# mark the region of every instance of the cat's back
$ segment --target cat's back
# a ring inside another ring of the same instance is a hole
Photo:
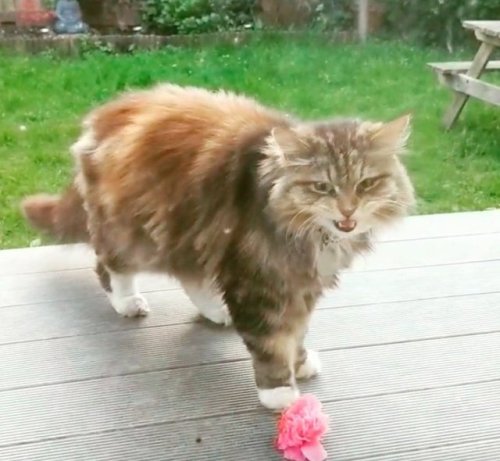
[[[92,130],[95,140],[99,143],[116,137],[129,142],[141,137],[171,143],[183,141],[197,142],[201,146],[207,140],[223,142],[239,135],[242,131],[270,127],[283,118],[282,114],[268,108],[247,97],[224,91],[214,91],[193,87],[186,87],[170,84],[162,84],[148,90],[136,91],[127,93],[93,111],[87,119],[85,125]]]
[[[85,121],[83,134],[71,149],[77,160],[79,173],[77,177],[82,191],[95,191],[94,199],[114,204],[114,208],[132,210],[137,214],[156,202],[159,196],[169,196],[171,202],[179,202],[187,195],[201,189],[200,182],[211,183],[216,175],[227,178],[229,170],[238,168],[240,154],[248,148],[249,140],[266,135],[274,126],[285,123],[283,115],[265,107],[250,98],[223,91],[213,92],[204,89],[164,84],[151,89],[126,93],[91,112]]]

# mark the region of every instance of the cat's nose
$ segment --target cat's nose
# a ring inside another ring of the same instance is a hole
[[[341,214],[347,218],[349,218],[353,215],[356,210],[356,207],[352,206],[339,206],[339,210]]]

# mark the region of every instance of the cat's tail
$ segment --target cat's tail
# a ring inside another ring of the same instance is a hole
[[[67,243],[88,242],[90,238],[87,227],[87,216],[83,204],[83,200],[75,185],[73,183],[62,195],[51,195],[41,194],[28,197],[24,199],[21,205],[22,212],[31,226],[63,243]]]

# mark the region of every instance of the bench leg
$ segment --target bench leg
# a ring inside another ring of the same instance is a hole
[[[491,54],[494,49],[494,45],[483,42],[480,47],[466,75],[476,78],[480,77],[488,62]],[[456,92],[452,103],[445,114],[443,122],[447,130],[451,128],[456,120],[459,116],[469,97],[468,95]]]

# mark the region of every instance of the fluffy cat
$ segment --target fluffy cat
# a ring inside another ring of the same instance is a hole
[[[349,119],[305,123],[267,108],[244,96],[165,84],[149,90],[130,92],[94,110],[84,121],[82,135],[71,148],[78,168],[72,185],[60,196],[39,195],[27,198],[21,206],[30,224],[64,242],[87,241],[96,251],[98,277],[115,310],[125,316],[145,315],[149,310],[146,300],[137,290],[134,279],[139,271],[165,272],[177,278],[203,316],[221,325],[232,322],[251,353],[260,402],[272,410],[288,406],[298,395],[296,380],[313,377],[321,369],[317,353],[305,349],[303,343],[311,313],[323,289],[335,286],[339,270],[348,267],[355,255],[369,249],[371,232],[404,216],[414,201],[412,186],[400,158],[409,135],[409,115],[387,123]]]

